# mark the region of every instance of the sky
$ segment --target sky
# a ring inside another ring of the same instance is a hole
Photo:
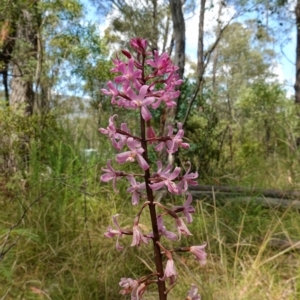
[[[278,77],[279,82],[283,84],[285,87],[289,96],[294,95],[294,88],[293,88],[295,77],[295,66],[296,44],[296,26],[292,26],[292,30],[287,34],[285,41],[282,41],[282,45],[278,44],[274,45],[274,50],[279,54],[277,58],[276,62],[274,62],[274,67],[273,71]],[[197,38],[195,38],[195,33],[197,34],[198,27],[199,21],[199,8],[197,13],[192,17],[186,20],[186,54],[194,60],[196,60],[197,48]],[[211,32],[211,30],[217,24],[215,20],[218,13],[218,7],[216,4],[213,9],[206,10],[205,21],[205,32]],[[221,19],[224,23],[229,21],[236,12],[232,7],[228,6],[224,10]],[[242,22],[245,18],[244,16],[240,16],[240,17],[234,20]],[[292,12],[294,0],[290,4],[290,9]],[[249,18],[249,14],[245,17]],[[210,42],[206,40],[206,44]],[[290,21],[294,22],[293,20]]]
[[[295,67],[296,41],[296,30],[295,26],[291,26],[292,28],[286,35],[286,40],[282,41],[282,45],[278,44],[279,43],[274,44],[274,49],[278,54],[276,61],[274,61],[273,71],[277,76],[278,81],[284,85],[290,97],[294,94]],[[193,15],[186,17],[186,53],[189,58],[196,62],[197,50],[197,40],[199,17],[199,8],[196,8],[195,12]],[[215,7],[206,10],[205,15],[205,30],[207,34],[206,41],[205,39],[206,45],[210,43],[209,39],[209,34],[216,25],[216,17],[218,14],[218,5],[213,6]],[[101,35],[108,26],[108,21],[105,20],[99,24],[100,18],[97,14],[95,8],[90,4],[89,0],[82,0],[87,9],[86,19],[93,22],[98,22]],[[231,7],[227,5],[226,8],[223,8],[221,19],[224,23],[231,19],[237,12]],[[295,0],[291,0],[290,3],[290,11],[292,11],[295,4]],[[233,20],[242,21],[246,18],[242,16]],[[213,0],[211,1],[218,2],[218,0]],[[291,20],[291,24],[295,21]],[[213,41],[213,35],[211,41]],[[188,70],[188,65],[186,69]]]

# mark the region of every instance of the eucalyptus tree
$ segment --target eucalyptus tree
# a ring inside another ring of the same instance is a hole
[[[12,58],[12,53],[14,49],[16,38],[16,22],[14,22],[14,16],[16,12],[10,5],[9,1],[5,1],[3,7],[0,11],[0,33],[1,31],[0,38],[0,73],[3,77],[3,84],[5,97],[6,105],[9,105],[9,98],[8,77],[8,72],[9,64]]]
[[[205,173],[210,173],[222,166],[223,169],[227,164],[235,159],[236,139],[240,139],[240,128],[245,126],[245,122],[241,117],[241,112],[237,105],[243,92],[248,86],[257,82],[266,81],[272,81],[276,80],[276,76],[273,71],[276,59],[276,55],[272,48],[271,39],[263,29],[256,30],[252,20],[244,23],[235,22],[227,26],[223,33],[217,48],[218,56],[211,55],[215,58],[207,65],[207,67],[203,83],[202,93],[197,96],[192,110],[186,124],[186,134],[187,138],[193,141],[192,146],[188,154],[196,164],[200,166]],[[193,94],[192,87],[184,87],[183,95],[188,94],[184,97],[190,98]],[[266,127],[273,131],[272,122],[267,121]],[[216,70],[213,69],[216,64],[217,66]],[[183,160],[188,157],[182,157]]]
[[[295,103],[299,105],[300,105],[300,0],[297,0],[295,9],[296,21],[297,34],[296,45],[296,72],[295,87],[294,85],[295,91]]]
[[[13,110],[17,111],[23,115],[27,116],[32,114],[34,102],[33,81],[35,64],[37,52],[37,36],[40,20],[40,13],[38,10],[39,1],[15,1],[5,0],[0,9],[0,21],[2,37],[1,38],[1,56],[3,80],[7,102],[9,102],[8,75],[9,68],[11,72],[11,88],[10,103]]]
[[[237,146],[243,150],[239,152],[246,156],[251,148],[255,155],[260,154],[266,158],[274,157],[274,153],[286,155],[287,153],[286,148],[293,147],[292,141],[287,130],[288,122],[292,123],[294,119],[294,114],[289,112],[288,108],[292,101],[286,97],[286,93],[281,84],[274,82],[268,82],[260,80],[243,87],[240,92],[240,96],[236,108],[239,114],[239,126],[237,132]]]
[[[15,144],[17,149],[28,149],[21,156],[27,158],[30,140],[38,137],[36,129],[46,128],[44,122],[47,112],[57,104],[55,100],[63,98],[58,93],[72,93],[72,84],[90,95],[100,88],[98,81],[107,80],[109,65],[106,60],[105,46],[99,36],[96,25],[84,23],[84,8],[79,0],[50,1],[46,0],[33,1],[29,0],[4,0],[4,5],[0,7],[0,25],[1,33],[0,54],[1,72],[5,79],[10,78],[10,81],[5,80],[5,90],[7,102],[9,96],[10,110],[24,119],[35,115],[42,116],[38,122],[42,122],[42,127],[32,121],[25,122],[30,128],[22,128],[23,121],[19,122],[18,129],[12,127],[14,123],[10,122],[11,132],[15,138],[9,142]],[[11,134],[2,131],[1,139]],[[97,87],[94,80],[98,76]],[[60,86],[65,86],[65,90],[60,90]],[[32,120],[37,120],[40,118],[35,116]],[[19,141],[16,140],[16,135],[20,137]],[[13,164],[15,170],[17,162]],[[17,160],[8,158],[10,161]],[[15,153],[14,158],[19,155]]]
[[[235,130],[246,125],[240,118],[239,111],[236,106],[241,96],[242,90],[252,84],[258,82],[270,82],[276,80],[276,76],[274,70],[276,59],[276,54],[271,46],[272,39],[263,29],[255,30],[252,20],[242,24],[237,22],[230,25],[225,31],[222,39],[219,44],[218,67],[217,75],[215,79],[217,88],[213,97],[215,98],[214,103],[218,108],[218,117],[223,120],[227,133],[229,139],[228,143],[232,150],[233,144],[233,136],[235,136]],[[265,125],[271,130],[273,130],[269,125]],[[209,79],[206,83],[210,84]],[[265,99],[261,99],[262,103]]]
[[[245,86],[252,82],[263,80],[270,80],[275,77],[272,71],[275,66],[276,56],[275,52],[270,46],[270,37],[260,30],[259,32],[253,30],[251,21],[243,24],[237,22],[230,25],[225,31],[222,39],[219,44],[218,67],[218,71],[215,78],[217,89],[215,97],[217,97],[220,104],[226,104],[228,115],[231,120],[234,116],[234,105],[239,96],[239,92],[243,86]],[[261,37],[257,37],[259,33]]]
[[[139,36],[147,38],[149,44],[152,49],[160,49],[164,52],[167,48],[167,44],[170,39],[171,29],[171,14],[170,16],[168,1],[148,0],[134,0],[130,1],[126,0],[91,0],[92,3],[96,5],[100,16],[105,17],[109,20],[109,24],[105,32],[105,35],[109,43],[117,43],[123,47],[126,47],[126,41],[130,40],[130,38]]]
[[[295,104],[300,104],[300,25],[300,1],[284,0],[253,0],[249,1],[239,0],[227,0],[226,3],[233,6],[238,9],[242,8],[249,11],[249,18],[255,19],[258,27],[263,28],[274,41],[274,47],[275,43],[285,57],[287,57],[290,62],[295,62],[295,82],[294,86],[295,94]],[[286,44],[290,43],[295,37],[291,34],[296,28],[296,42],[295,57],[290,60],[290,53],[284,53],[283,48]]]

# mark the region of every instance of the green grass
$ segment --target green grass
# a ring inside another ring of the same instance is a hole
[[[115,240],[102,237],[113,215],[119,213],[122,226],[132,227],[132,217],[136,212],[136,208],[132,207],[130,198],[122,181],[118,195],[112,191],[111,184],[99,183],[100,170],[108,157],[112,155],[108,142],[101,139],[97,146],[102,155],[92,160],[85,159],[77,149],[81,149],[80,138],[75,138],[70,134],[62,144],[60,137],[53,138],[45,151],[46,155],[41,156],[36,145],[32,145],[30,170],[25,179],[17,176],[8,181],[3,178],[0,185],[0,247],[14,245],[0,263],[0,299],[68,299],[72,300],[103,299],[130,299],[120,295],[118,283],[121,277],[140,277],[154,269],[152,247],[143,246],[138,249],[130,247],[131,241],[130,237],[121,238],[121,242],[125,247],[121,253],[115,250]],[[178,283],[170,293],[169,299],[184,299],[191,283],[196,283],[204,300],[251,300],[255,299],[282,300],[300,299],[300,252],[292,248],[285,250],[270,247],[270,241],[275,238],[298,242],[300,234],[299,212],[288,209],[284,211],[263,208],[254,204],[239,204],[235,203],[219,204],[202,201],[195,201],[196,211],[190,230],[194,235],[188,239],[184,237],[175,246],[207,243],[208,260],[206,266],[200,266],[193,258],[186,253],[174,255],[179,276]],[[270,165],[264,174],[264,179],[270,186],[285,187],[283,183],[285,175],[274,177]],[[9,232],[10,227],[17,223],[25,208],[36,200],[18,226]],[[248,173],[238,182],[254,183],[255,174]],[[153,285],[144,299],[156,300],[157,296]],[[142,223],[145,231],[151,230],[148,218],[143,216]],[[272,169],[276,172],[285,165],[281,162]],[[174,222],[166,222],[168,229],[172,228]],[[52,169],[52,173],[47,173],[47,165]],[[260,173],[258,185],[263,178]],[[177,204],[182,200],[176,199]]]

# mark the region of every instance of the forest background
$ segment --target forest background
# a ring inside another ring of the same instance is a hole
[[[265,201],[257,203],[258,189],[298,190],[300,183],[299,147],[300,61],[300,1],[270,0],[187,1],[171,0],[90,0],[2,0],[0,6],[0,74],[3,79],[0,102],[0,299],[120,299],[118,282],[123,275],[137,277],[147,269],[153,269],[152,253],[145,248],[117,253],[111,240],[103,240],[103,234],[110,222],[111,216],[121,211],[126,226],[131,214],[130,198],[124,185],[116,196],[110,186],[99,182],[101,169],[114,151],[104,137],[99,134],[98,128],[107,126],[108,117],[114,113],[134,127],[138,118],[135,112],[125,113],[111,105],[109,98],[100,91],[113,76],[111,60],[122,49],[128,49],[130,38],[139,36],[147,39],[151,49],[168,52],[179,69],[179,74],[184,80],[176,110],[166,108],[153,112],[155,128],[164,134],[169,124],[183,123],[186,139],[192,147],[174,158],[177,165],[184,166],[186,161],[191,161],[194,170],[199,171],[199,184],[213,186],[236,186],[249,188],[248,201],[212,193],[212,197],[202,198],[194,202],[197,210],[194,225],[194,242],[207,241],[208,262],[206,266],[196,266],[193,260],[179,260],[181,279],[171,298],[183,300],[192,281],[198,286],[203,299],[300,299],[299,214],[290,204],[286,208],[266,206]],[[196,48],[186,48],[186,37],[191,35],[191,29],[186,30],[189,18],[198,15],[197,29],[192,27]],[[282,73],[289,79],[286,83],[279,75],[281,61],[293,66],[293,74],[287,74],[285,66]],[[154,291],[146,299],[157,299]],[[149,227],[149,220],[144,220],[145,229]],[[153,151],[151,160],[157,159]],[[91,16],[91,6],[96,12]]]

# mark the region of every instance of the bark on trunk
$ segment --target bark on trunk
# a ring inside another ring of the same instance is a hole
[[[295,91],[295,104],[297,105],[298,113],[299,115],[300,93],[300,0],[297,0],[296,9],[295,7],[296,23],[297,32],[296,57],[296,78],[294,87]]]
[[[174,64],[179,67],[178,73],[180,78],[183,78],[185,63],[185,21],[184,19],[181,0],[170,0],[170,8],[172,17],[173,25],[173,37],[175,45]],[[160,119],[160,135],[166,136],[168,132],[168,126],[174,126],[177,110],[180,104],[179,102],[179,98],[173,99],[177,105],[172,107],[164,107]],[[167,158],[166,154],[162,154],[163,155],[159,158],[166,163]],[[173,161],[172,155],[169,155],[169,163]]]
[[[213,61],[212,80],[212,85],[213,93],[215,94],[217,93],[216,80],[217,66],[219,53],[218,52],[218,47],[216,47],[213,54]],[[219,2],[218,19],[216,19],[220,22],[218,23],[216,31],[216,39],[220,36],[221,32],[220,20],[223,6],[223,0],[222,0]]]
[[[152,45],[153,49],[157,49],[158,51],[158,38],[159,34],[158,25],[158,18],[157,13],[158,15],[157,6],[157,0],[152,0],[153,10],[153,16],[152,14],[153,20],[153,25],[152,23],[153,29],[153,38]]]
[[[30,117],[33,113],[35,94],[33,88],[33,83],[35,76],[35,69],[37,50],[37,29],[38,27],[35,10],[37,2],[29,8],[25,7],[20,10],[16,24],[16,43],[13,55],[13,67],[12,72],[10,102],[11,112],[25,118]],[[8,170],[9,173],[28,169],[30,136],[26,133],[23,133],[18,135],[12,135],[10,138],[10,143],[15,146],[11,148],[8,160],[10,162],[11,170]],[[28,128],[24,128],[24,131],[26,132]]]
[[[3,83],[5,94],[5,98],[7,106],[9,106],[9,99],[8,78],[8,67],[12,57],[12,53],[14,49],[16,36],[16,27],[14,23],[5,19],[1,28],[0,37],[0,49],[1,47],[0,56],[0,73],[2,74],[3,78]]]
[[[199,79],[201,83],[203,79],[204,69],[204,22],[205,10],[205,6],[206,0],[201,0],[200,12],[199,17],[198,39],[198,43],[197,60],[197,76]]]
[[[203,83],[203,77],[205,70],[204,46],[204,26],[205,8],[206,0],[201,0],[199,19],[198,36],[198,40],[197,61],[197,75],[196,73],[197,79],[196,86],[192,99],[191,99],[188,107],[187,112],[183,121],[183,127],[186,123],[192,106],[192,104],[196,98],[199,93],[202,93]]]
[[[164,30],[163,37],[163,45],[162,52],[166,52],[168,37],[170,33],[169,34],[169,30],[170,16],[168,13],[167,17]]]
[[[180,78],[183,78],[185,63],[185,22],[182,9],[182,4],[181,0],[170,0],[170,5],[173,23],[173,31],[175,43],[175,47],[174,64],[178,66],[179,68],[178,73]]]
[[[296,24],[297,31],[296,48],[296,64],[295,83],[294,87],[295,91],[295,106],[297,115],[300,117],[300,0],[297,0],[296,7],[295,6]],[[296,144],[298,148],[300,145],[300,139],[299,132],[296,137]],[[300,128],[300,127],[299,120],[298,124],[298,128]]]
[[[10,101],[12,109],[15,113],[22,115],[25,117],[31,116],[33,112],[34,98],[34,94],[32,86],[32,82],[25,79],[18,66],[16,64],[13,68],[13,78],[11,81],[11,94]]]
[[[207,51],[206,50],[204,54],[204,26],[205,8],[206,0],[201,0],[200,12],[199,19],[198,45],[198,51],[197,74],[197,79],[196,86],[190,101],[189,102],[186,114],[182,122],[184,127],[186,123],[188,118],[193,104],[196,99],[198,94],[202,92],[203,79],[205,71],[207,66],[210,61],[211,55],[216,48],[219,42],[224,31],[236,16],[235,14],[220,30],[219,34],[214,42]],[[224,1],[220,4],[224,5]]]
[[[13,76],[11,82],[11,87],[10,104],[13,112],[17,113],[26,117],[30,116],[33,112],[34,100],[33,81],[35,69],[31,67],[29,62],[34,63],[36,59],[37,49],[37,36],[36,23],[32,14],[28,9],[21,10],[17,24],[18,52],[14,58]]]

